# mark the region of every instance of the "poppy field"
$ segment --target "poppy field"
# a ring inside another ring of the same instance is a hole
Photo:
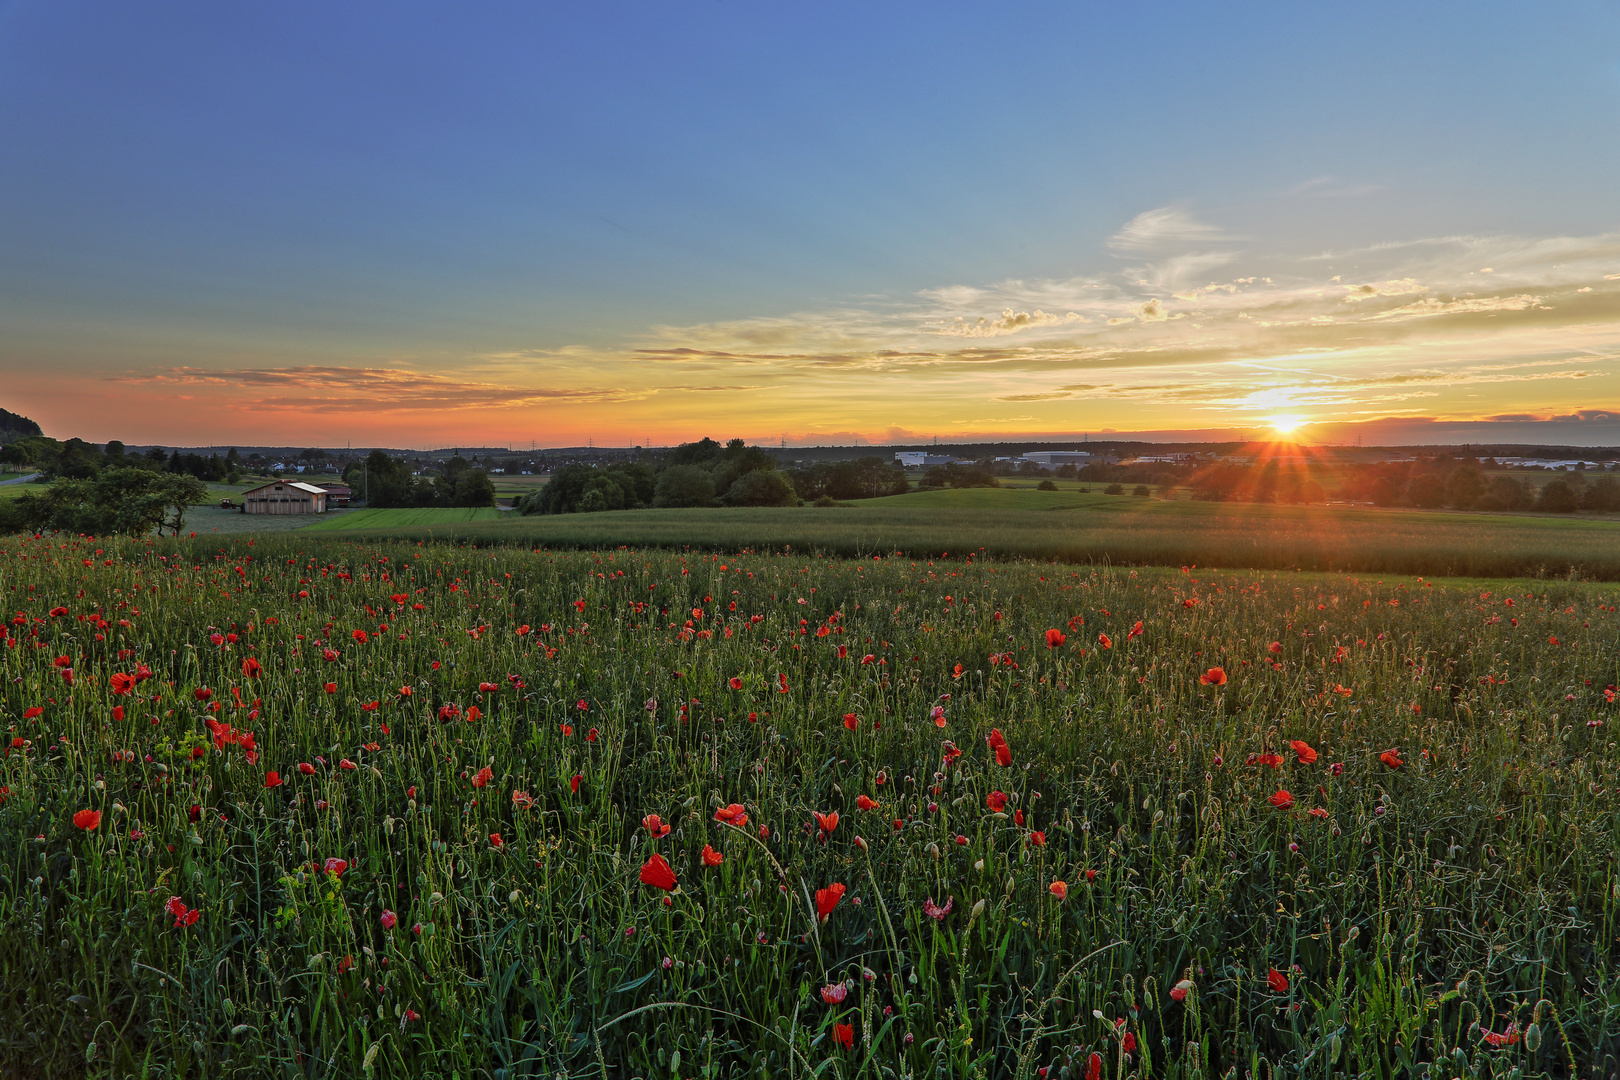
[[[1454,582],[1247,570],[1093,568],[1017,561],[627,550],[541,551],[353,541],[298,534],[208,541],[0,540],[5,750],[0,769],[0,1075],[70,1077],[1045,1077],[1609,1077],[1620,1054],[1620,813],[1615,763],[1620,589],[1565,581]]]

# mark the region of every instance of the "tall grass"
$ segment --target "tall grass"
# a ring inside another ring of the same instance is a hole
[[[1337,576],[614,551],[555,553],[292,538],[218,545],[41,540],[0,543],[0,580],[16,612],[2,656],[10,750],[0,768],[0,1060],[13,1076],[1087,1076],[1153,1076],[1602,1076],[1620,1050],[1620,805],[1614,790],[1615,589],[1558,582],[1470,588]],[[640,880],[655,851],[679,879],[672,893]],[[816,893],[836,883],[847,891],[823,921]],[[749,818],[740,829],[714,816],[735,802]],[[170,898],[201,915],[176,927]],[[115,692],[144,663],[153,677]]]
[[[466,525],[394,526],[365,533],[367,537],[555,547],[682,546],[728,552],[744,547],[859,557],[898,552],[921,556],[978,552],[994,556],[1095,564],[1244,567],[1444,576],[1576,577],[1620,581],[1620,522],[1612,518],[1498,515],[1182,502],[1058,493],[1065,499],[1091,499],[1091,505],[1048,510],[959,508],[910,502],[938,494],[994,498],[1048,494],[1036,492],[965,491],[898,497],[846,508],[652,510],[512,518]]]

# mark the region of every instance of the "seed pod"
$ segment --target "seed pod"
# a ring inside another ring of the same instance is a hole
[[[1526,1049],[1533,1053],[1539,1050],[1541,1044],[1542,1034],[1540,1025],[1532,1022],[1525,1031],[1524,1042]]]
[[[1336,1032],[1329,1036],[1327,1047],[1327,1060],[1330,1065],[1336,1063],[1340,1054],[1342,1047],[1342,1043],[1341,1036]]]

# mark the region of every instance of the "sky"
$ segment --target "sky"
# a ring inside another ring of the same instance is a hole
[[[1068,438],[1117,432],[1254,434],[1281,427],[1320,441],[1620,443],[1620,3],[1117,4],[818,3],[162,3],[126,5],[0,0],[0,402],[58,436],[170,445],[664,445],[705,436],[790,444]]]

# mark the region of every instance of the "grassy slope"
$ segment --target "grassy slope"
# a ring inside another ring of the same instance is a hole
[[[921,493],[864,501],[845,508],[658,510],[550,517],[512,517],[432,530],[433,537],[471,542],[561,547],[636,546],[691,546],[722,550],[795,548],[850,556],[895,551],[932,554],[983,550],[990,555],[1133,564],[1204,565],[1474,576],[1580,576],[1620,581],[1620,522],[1613,517],[1480,514],[1191,502],[1079,493],[984,489]],[[400,524],[380,524],[363,535],[421,539],[429,534]],[[328,527],[351,528],[363,524],[352,517]]]

